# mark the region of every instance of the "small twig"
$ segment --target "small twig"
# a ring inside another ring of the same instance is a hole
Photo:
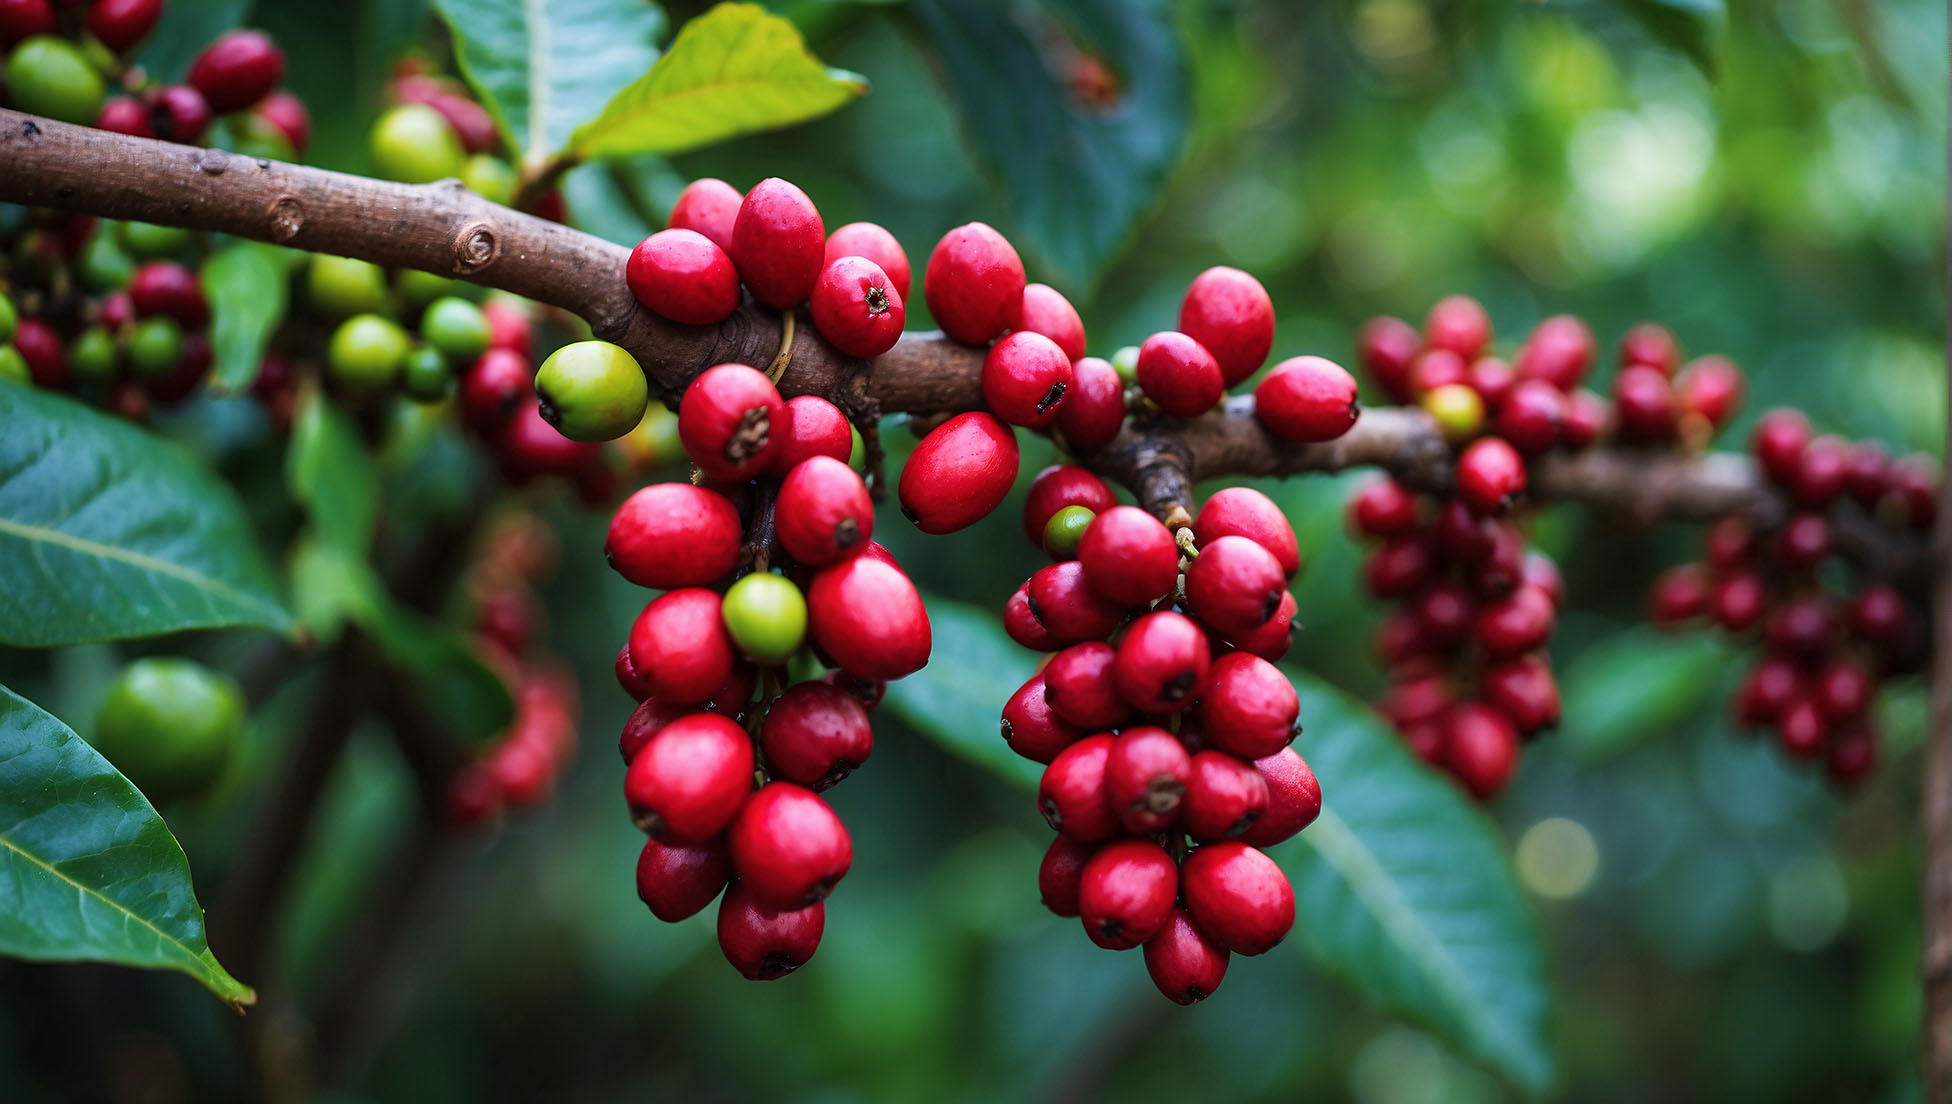
[[[778,350],[771,362],[767,373],[768,379],[777,384],[789,365],[792,357],[792,349],[795,330],[795,312],[789,310],[782,313],[782,335]]]
[[[538,165],[525,166],[510,203],[515,209],[525,211],[532,210],[541,199],[557,186],[563,176],[582,163],[581,157],[566,152],[556,154]]]

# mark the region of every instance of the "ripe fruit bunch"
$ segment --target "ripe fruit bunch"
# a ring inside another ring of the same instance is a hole
[[[1791,409],[1770,410],[1756,423],[1750,446],[1764,475],[1784,493],[1793,510],[1782,523],[1767,527],[1741,516],[1724,519],[1707,532],[1703,560],[1670,569],[1655,580],[1649,594],[1649,619],[1668,629],[1706,620],[1740,639],[1759,639],[1761,652],[1732,701],[1736,720],[1746,728],[1773,728],[1783,751],[1795,760],[1822,764],[1831,781],[1845,789],[1863,780],[1874,764],[1878,739],[1870,708],[1882,681],[1920,669],[1927,647],[1923,613],[1887,580],[1834,563],[1836,525],[1853,523],[1928,530],[1935,518],[1939,473],[1928,456],[1892,460],[1878,443],[1813,435],[1806,417]],[[1847,590],[1827,585],[1848,578]]]
[[[783,401],[767,376],[743,364],[709,368],[691,383],[678,406],[678,433],[697,471],[696,482],[652,484],[630,496],[613,516],[605,551],[612,567],[634,584],[664,590],[639,614],[615,663],[619,682],[639,703],[619,741],[627,769],[623,788],[633,819],[650,836],[637,863],[637,890],[654,915],[667,922],[682,921],[720,897],[716,933],[727,960],[748,979],[771,980],[796,970],[816,951],[824,926],[824,899],[851,866],[852,842],[839,817],[820,794],[864,762],[873,746],[868,714],[890,681],[920,670],[930,656],[930,627],[919,594],[888,551],[872,541],[874,517],[867,486],[847,462],[852,446],[848,422],[834,405],[811,395]]]
[[[1003,707],[1000,732],[1013,751],[1045,766],[1038,805],[1057,835],[1038,872],[1043,901],[1058,916],[1079,916],[1091,941],[1110,950],[1143,947],[1147,971],[1163,994],[1181,1005],[1204,999],[1221,983],[1232,953],[1262,954],[1285,937],[1294,919],[1294,893],[1283,872],[1261,849],[1295,835],[1317,817],[1322,799],[1314,774],[1289,744],[1299,729],[1297,691],[1272,662],[1287,651],[1295,605],[1286,585],[1300,565],[1295,534],[1275,504],[1251,488],[1231,488],[1212,495],[1194,520],[1177,513],[1178,533],[1140,509],[1117,504],[1109,487],[1083,468],[1057,465],[1039,474],[1025,506],[1025,534],[1053,557],[1005,604],[1005,626],[1015,640],[1032,650],[1054,653]]]
[[[1421,758],[1447,771],[1478,799],[1490,799],[1510,779],[1522,744],[1557,723],[1561,704],[1546,648],[1564,592],[1557,569],[1545,555],[1528,551],[1518,526],[1508,518],[1487,516],[1470,507],[1463,495],[1422,495],[1385,476],[1361,486],[1350,498],[1347,517],[1354,534],[1379,541],[1364,565],[1364,584],[1374,597],[1399,603],[1378,633],[1377,650],[1392,684],[1377,706]]]
[[[406,58],[398,62],[386,90],[387,109],[375,122],[368,136],[368,148],[376,176],[416,185],[457,177],[466,187],[494,203],[511,204],[517,197],[519,177],[502,135],[487,110],[474,100],[463,81],[439,73],[422,58]],[[560,189],[550,188],[525,206],[534,213],[559,222],[567,218]]]

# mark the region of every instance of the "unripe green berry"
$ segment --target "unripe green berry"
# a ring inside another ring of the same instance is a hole
[[[397,379],[408,352],[410,341],[404,330],[392,321],[374,314],[360,314],[342,323],[330,338],[327,354],[328,377],[337,385],[359,392],[376,392],[391,387]]]
[[[18,327],[18,313],[11,299],[4,294],[0,294],[0,343],[11,342]]]
[[[313,308],[331,318],[345,318],[356,314],[379,312],[386,308],[388,297],[385,271],[379,266],[362,260],[315,253],[309,263],[307,274],[307,297]]]
[[[1445,438],[1453,443],[1468,440],[1483,430],[1485,411],[1482,399],[1476,390],[1465,384],[1447,384],[1428,391],[1420,400],[1423,409],[1434,419]]]
[[[16,45],[6,64],[5,81],[11,108],[79,125],[91,125],[99,115],[105,94],[100,73],[89,63],[82,51],[61,37],[40,35],[25,39]]]
[[[466,157],[458,136],[439,112],[424,103],[406,103],[388,110],[375,124],[370,137],[370,153],[378,176],[407,183],[426,183],[460,174]]]
[[[245,724],[245,704],[241,691],[229,677],[182,658],[157,657],[140,659],[126,666],[110,687],[98,713],[91,743],[125,776],[153,800],[192,796],[207,790],[217,780],[237,746]]]
[[[1078,545],[1085,530],[1095,518],[1095,512],[1086,506],[1071,505],[1062,508],[1052,515],[1045,528],[1042,540],[1044,550],[1055,560],[1067,560],[1076,558]]]
[[[269,120],[248,111],[227,116],[225,124],[235,138],[234,151],[242,157],[290,162],[298,160],[298,155],[285,132]]]
[[[807,606],[804,596],[797,585],[780,575],[755,572],[735,582],[724,594],[721,608],[723,621],[736,647],[755,662],[766,665],[783,664],[800,649],[805,640],[807,625]]]
[[[114,378],[118,366],[119,352],[114,337],[104,328],[98,326],[88,328],[75,338],[68,348],[68,365],[75,378],[82,383],[106,383]]]
[[[1139,353],[1139,347],[1129,345],[1116,350],[1110,360],[1122,383],[1130,385],[1136,382],[1136,369]]]
[[[409,351],[402,368],[401,385],[407,396],[421,403],[432,403],[444,400],[453,389],[454,376],[447,360],[439,351],[427,345],[420,345]]]
[[[136,375],[153,379],[168,376],[181,364],[183,353],[183,334],[180,325],[168,316],[157,315],[139,320],[131,330],[128,339],[128,357],[131,368]]]
[[[569,344],[552,353],[537,372],[534,384],[541,416],[570,440],[589,442],[615,439],[629,432],[642,418],[648,399],[648,385],[641,367],[627,351],[611,343],[593,340]]]
[[[508,162],[488,154],[475,154],[467,159],[460,175],[465,187],[494,203],[507,204],[513,197],[517,181],[515,168]]]
[[[8,380],[24,384],[31,384],[31,371],[21,353],[11,345],[0,345],[0,380]]]
[[[162,226],[140,222],[125,222],[119,226],[119,236],[124,247],[137,257],[148,259],[176,256],[186,251],[191,243],[191,233],[186,229]]]
[[[473,303],[456,297],[446,297],[435,300],[428,306],[420,321],[420,334],[428,344],[451,362],[459,363],[472,362],[486,351],[492,336],[490,325],[483,311]]]
[[[686,456],[678,431],[677,414],[660,402],[648,402],[642,418],[622,442],[628,454],[636,465],[645,468],[657,468],[685,462]]]
[[[114,234],[98,232],[90,236],[78,259],[79,274],[84,285],[92,292],[109,292],[119,290],[127,286],[136,269],[136,260],[121,248]]]
[[[398,272],[396,286],[401,299],[410,307],[423,307],[444,296],[459,296],[472,288],[465,282],[413,269],[403,269]]]

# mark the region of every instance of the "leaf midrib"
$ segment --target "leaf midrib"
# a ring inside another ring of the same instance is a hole
[[[142,553],[81,537],[48,527],[29,525],[0,518],[0,535],[12,535],[24,540],[58,546],[74,552],[123,563],[128,566],[169,576],[226,598],[234,603],[272,615],[272,624],[284,621],[277,610],[255,597],[181,565]]]

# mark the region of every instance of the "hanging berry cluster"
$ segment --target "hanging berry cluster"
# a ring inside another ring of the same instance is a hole
[[[1778,408],[1761,417],[1749,444],[1762,472],[1793,503],[1793,512],[1778,524],[1766,525],[1745,516],[1728,517],[1707,530],[1703,561],[1671,568],[1656,579],[1649,592],[1649,616],[1656,624],[1673,629],[1704,618],[1742,641],[1760,636],[1761,653],[1732,702],[1735,719],[1746,728],[1772,728],[1782,751],[1796,761],[1821,763],[1831,781],[1845,789],[1861,781],[1875,763],[1878,737],[1870,709],[1881,681],[1920,669],[1926,649],[1924,618],[1891,582],[1865,570],[1851,571],[1836,554],[1836,526],[1846,523],[1929,530],[1936,518],[1939,473],[1929,456],[1892,460],[1878,443],[1814,435],[1807,419],[1798,411]]]

